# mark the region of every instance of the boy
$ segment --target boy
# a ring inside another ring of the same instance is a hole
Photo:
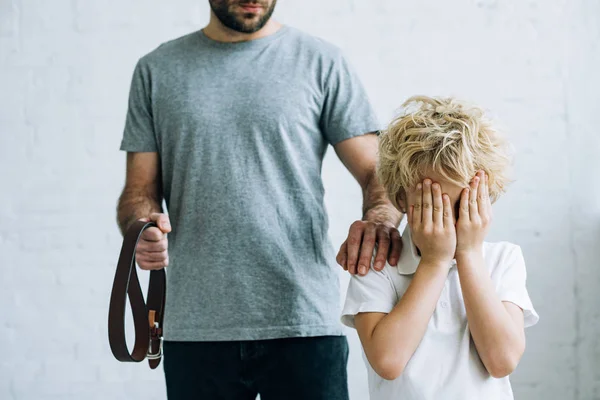
[[[371,399],[470,399],[485,400],[514,398],[508,376],[516,367],[525,349],[524,328],[536,324],[539,318],[532,305],[526,287],[526,270],[520,247],[506,242],[484,243],[492,215],[491,205],[503,191],[507,182],[506,171],[509,164],[505,143],[479,108],[466,105],[450,98],[432,98],[422,96],[409,99],[404,105],[408,110],[393,121],[380,138],[378,176],[396,207],[407,214],[408,224],[402,236],[403,249],[397,268],[387,265],[380,271],[372,270],[364,276],[352,275],[342,317],[342,323],[357,329],[366,356]]]

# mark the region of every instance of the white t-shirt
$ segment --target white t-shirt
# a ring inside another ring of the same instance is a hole
[[[497,379],[490,376],[481,361],[471,338],[457,269],[454,261],[424,336],[400,377],[392,381],[381,378],[372,368],[365,357],[368,373],[370,400],[430,400],[504,400],[513,399],[512,388],[508,377]],[[389,313],[407,289],[419,264],[420,258],[410,236],[410,230],[407,226],[402,236],[403,248],[397,268],[387,264],[381,272],[370,270],[366,276],[355,275],[351,278],[342,315],[342,323],[354,329],[354,315],[363,312],[376,312]],[[500,300],[514,303],[523,309],[525,328],[534,325],[540,319],[533,307],[526,288],[526,272],[524,260],[519,246],[507,242],[491,243],[485,242],[483,250],[485,261]]]

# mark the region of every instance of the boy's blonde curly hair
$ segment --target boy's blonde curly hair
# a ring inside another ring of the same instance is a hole
[[[398,208],[397,197],[406,188],[411,188],[426,177],[428,171],[434,171],[457,185],[466,187],[479,169],[485,171],[489,177],[489,194],[492,202],[496,201],[509,182],[507,174],[510,163],[509,146],[485,115],[481,108],[461,102],[453,98],[433,98],[425,96],[413,96],[402,105],[404,111],[392,121],[379,138],[379,159],[377,171],[380,180],[394,205]]]

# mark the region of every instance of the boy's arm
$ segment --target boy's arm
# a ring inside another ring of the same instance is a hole
[[[368,359],[375,371],[385,379],[395,379],[400,375],[417,348],[426,331],[428,323],[433,313],[447,277],[450,264],[456,248],[456,237],[450,201],[447,195],[442,195],[440,185],[426,178],[423,183],[417,185],[415,204],[409,207],[408,219],[414,244],[421,250],[421,260],[410,285],[398,303],[389,314],[359,315],[355,316],[355,323]]]
[[[397,379],[416,350],[426,331],[428,323],[435,309],[448,274],[448,263],[442,263],[427,265],[421,262],[410,285],[400,300],[389,314],[379,313],[360,313],[355,316],[355,325],[369,363],[381,378],[390,380]]]
[[[488,191],[488,177],[480,170],[472,181],[469,188],[461,193],[459,216],[457,223],[457,241],[456,260],[470,331],[479,355],[488,372],[496,378],[507,376],[515,369],[525,349],[525,340],[523,311],[513,303],[502,302],[496,292],[483,256],[483,242],[491,221],[491,204]]]
[[[494,377],[498,378],[506,376],[513,372],[520,360],[525,350],[525,340],[523,310],[512,302],[503,302],[499,300],[481,252],[473,254],[468,254],[457,257],[457,264],[470,331],[479,355],[488,372]]]

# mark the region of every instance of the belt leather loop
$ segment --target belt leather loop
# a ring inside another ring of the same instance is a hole
[[[146,303],[143,296],[137,273],[135,251],[138,242],[145,229],[156,226],[155,222],[136,221],[126,232],[118,261],[110,299],[108,322],[108,330],[110,347],[113,354],[117,360],[125,362],[140,362],[147,358],[151,369],[156,368],[160,363],[162,356],[162,330],[166,292],[166,274],[164,269],[151,271]],[[132,353],[128,351],[125,334],[125,311],[127,298],[129,298],[134,321],[135,339]]]

